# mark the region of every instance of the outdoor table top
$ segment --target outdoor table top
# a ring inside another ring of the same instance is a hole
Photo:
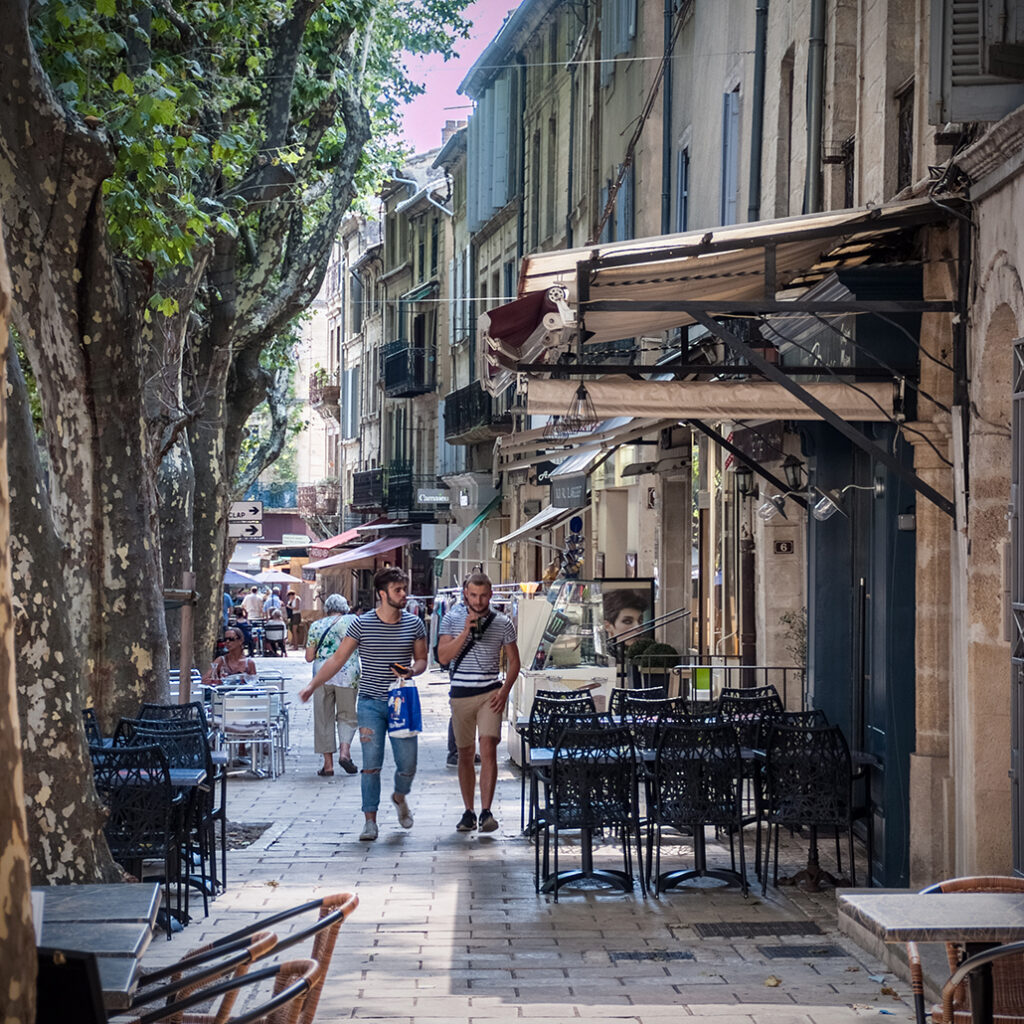
[[[194,788],[202,785],[206,779],[206,769],[170,768],[169,773],[170,779],[172,786],[180,788]]]
[[[57,948],[95,952],[105,1006],[111,1011],[128,1008],[135,988],[140,959],[148,946],[160,904],[161,886],[153,883],[98,883],[35,887],[32,891],[44,893],[43,918],[43,944]]]
[[[43,922],[148,922],[151,926],[155,921],[160,902],[160,886],[152,883],[124,883],[120,884],[80,884],[33,887],[33,892],[44,893]]]
[[[42,932],[42,945],[55,948],[93,952],[99,957],[128,957],[138,959],[148,946],[152,931],[150,922],[68,921],[46,920],[45,908]]]
[[[887,943],[912,941],[929,942],[1000,943],[1024,939],[1024,893],[959,893],[915,894],[859,894],[841,895],[838,904],[839,914],[853,920]]]

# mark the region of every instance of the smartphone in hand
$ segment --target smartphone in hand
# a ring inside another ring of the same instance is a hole
[[[401,676],[407,676],[411,674],[411,668],[396,662],[394,662],[389,665],[393,670]]]

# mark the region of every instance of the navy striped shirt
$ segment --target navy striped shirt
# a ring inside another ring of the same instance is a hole
[[[414,644],[417,639],[427,637],[423,622],[417,617],[403,610],[397,623],[388,623],[381,620],[374,609],[356,618],[349,626],[346,635],[357,640],[361,671],[358,689],[359,696],[380,700],[387,700],[389,688],[396,678],[390,667],[393,661],[410,668],[414,660]]]
[[[474,696],[497,688],[501,685],[498,679],[500,656],[503,645],[516,642],[515,626],[507,615],[496,611],[494,617],[480,638],[468,649],[451,678],[450,697]],[[458,636],[464,627],[468,613],[467,605],[460,603],[443,617],[439,630],[439,635]],[[467,638],[466,647],[471,643],[471,638]]]

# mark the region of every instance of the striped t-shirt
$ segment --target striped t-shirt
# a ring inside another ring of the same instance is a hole
[[[410,668],[414,660],[413,651],[415,640],[426,637],[425,625],[419,618],[403,610],[397,623],[386,623],[378,617],[376,610],[372,610],[356,618],[349,626],[345,636],[354,638],[357,642],[361,668],[358,692],[360,696],[380,700],[387,700],[389,688],[396,678],[390,667],[393,661]]]
[[[450,696],[454,698],[477,695],[500,687],[498,674],[500,654],[503,646],[516,641],[516,631],[511,619],[503,613],[496,612],[493,619],[459,664],[451,679]],[[458,636],[464,627],[468,611],[467,605],[460,603],[443,617],[439,630],[439,635]],[[471,644],[471,637],[465,642]]]

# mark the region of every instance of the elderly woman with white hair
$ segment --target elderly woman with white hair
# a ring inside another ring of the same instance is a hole
[[[324,761],[322,768],[316,773],[320,776],[333,776],[333,753],[337,739],[338,763],[349,774],[356,774],[358,770],[351,758],[351,743],[357,725],[356,698],[359,675],[359,654],[353,654],[349,661],[324,685],[316,690],[313,696],[314,728],[314,746],[316,752],[323,755]],[[357,617],[350,613],[348,601],[337,593],[329,595],[324,603],[324,616],[312,625],[309,631],[305,653],[306,662],[313,662],[313,676],[317,673],[323,664],[339,647],[351,622]]]

